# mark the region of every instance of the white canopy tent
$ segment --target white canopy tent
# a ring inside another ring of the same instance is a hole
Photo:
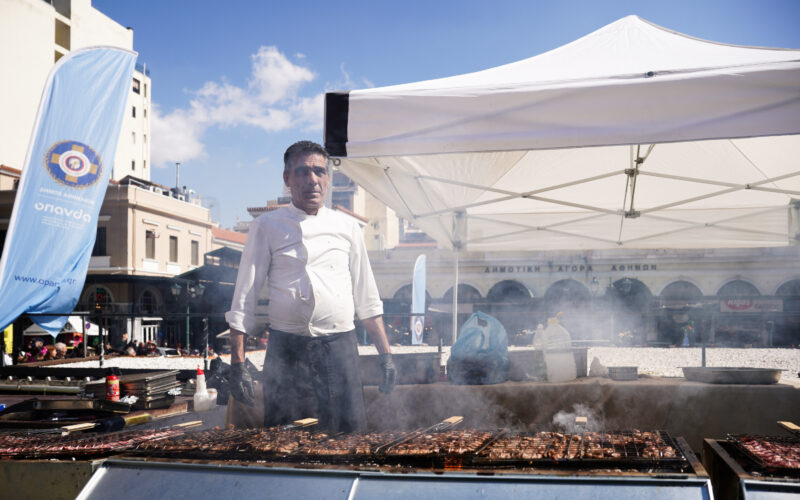
[[[396,86],[332,93],[326,95],[325,144],[343,172],[446,247],[479,251],[545,249],[664,248],[771,246],[794,244],[800,232],[796,199],[800,197],[800,114],[800,50],[743,47],[705,41],[664,29],[631,15],[568,44],[532,58],[475,73]]]
[[[69,316],[60,333],[80,333],[84,332],[81,317],[77,316]],[[50,335],[54,337],[59,334],[53,334],[44,329],[36,323],[32,324],[23,331],[23,336],[41,336]],[[85,327],[85,332],[87,336],[96,336],[100,334],[100,327],[96,324],[86,320]]]

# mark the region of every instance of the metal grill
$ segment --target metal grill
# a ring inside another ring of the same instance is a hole
[[[7,458],[92,458],[118,454],[134,455],[145,458],[193,459],[230,461],[361,465],[368,464],[415,468],[464,468],[515,469],[530,468],[575,470],[606,469],[682,472],[690,467],[681,449],[665,431],[638,431],[588,432],[568,434],[554,432],[514,433],[503,430],[453,429],[332,435],[303,429],[251,429],[186,431],[181,428],[124,431],[110,434],[80,435],[64,437],[48,434],[0,433],[0,456]]]
[[[608,468],[648,471],[653,470],[677,472],[688,470],[689,466],[682,450],[665,431],[636,431],[590,432],[567,434],[552,432],[539,432],[530,434],[475,429],[376,433],[331,435],[307,430],[250,429],[222,431],[218,430],[193,432],[154,442],[143,442],[132,452],[137,456],[149,457],[328,464],[369,464],[423,468],[553,468],[578,470]]]
[[[0,433],[0,458],[7,459],[93,458],[99,458],[131,450],[140,444],[147,441],[155,441],[184,433],[182,429],[167,428],[163,429],[125,431],[109,434],[77,435],[62,436],[58,433],[48,432],[42,433],[18,432]]]
[[[780,475],[796,477],[800,477],[800,438],[796,437],[755,436],[751,435],[729,435],[728,440],[743,454],[753,467],[768,475]]]

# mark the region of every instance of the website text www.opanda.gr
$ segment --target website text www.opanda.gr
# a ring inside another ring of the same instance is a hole
[[[75,284],[76,280],[72,278],[66,278],[59,281],[55,281],[48,279],[26,276],[14,275],[14,281],[20,281],[26,283],[38,284],[43,286],[54,287],[58,287],[64,285],[70,285]]]

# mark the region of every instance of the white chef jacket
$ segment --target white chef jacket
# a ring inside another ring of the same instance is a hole
[[[315,216],[309,214],[291,205],[261,215],[251,223],[247,240],[241,259],[231,309],[225,316],[231,328],[253,335],[259,333],[255,313],[260,291],[267,280],[269,302],[268,314],[271,327],[286,332],[309,336],[319,336],[353,330],[355,313],[360,320],[383,314],[383,306],[368,259],[361,229],[354,221],[335,211],[322,207]]]

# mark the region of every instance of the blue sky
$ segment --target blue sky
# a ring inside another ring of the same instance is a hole
[[[179,183],[197,191],[223,228],[231,228],[237,219],[250,220],[246,207],[260,206],[282,194],[282,155],[286,147],[297,139],[322,140],[322,97],[325,91],[391,85],[472,72],[530,57],[570,42],[624,16],[634,14],[664,27],[700,38],[732,44],[800,48],[800,1],[794,0],[530,0],[526,1],[430,0],[324,2],[320,1],[196,0],[93,0],[93,6],[120,24],[134,28],[134,48],[151,72],[153,106],[151,180],[170,186],[175,184],[175,161],[181,162]]]

